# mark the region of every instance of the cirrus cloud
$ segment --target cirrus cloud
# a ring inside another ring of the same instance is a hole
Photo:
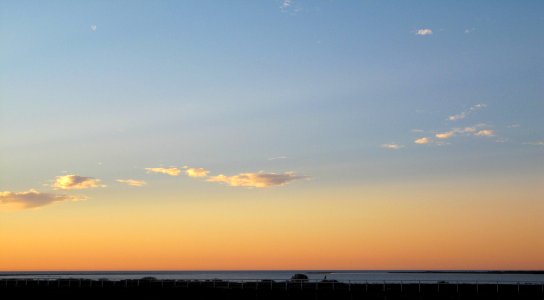
[[[48,193],[43,193],[39,192],[34,189],[29,190],[24,192],[14,192],[8,191],[0,192],[0,206],[4,206],[22,209],[34,208],[43,206],[57,202],[70,201],[74,201],[85,200],[87,197],[82,196]]]
[[[260,172],[256,173],[243,173],[236,175],[231,176],[227,176],[222,174],[215,176],[211,176],[206,180],[210,182],[215,182],[224,183],[231,186],[240,187],[249,187],[264,188],[276,186],[280,186],[285,185],[295,180],[303,179],[309,177],[305,176],[297,175],[292,172],[279,173],[271,173]]]
[[[381,147],[384,148],[392,150],[398,150],[405,147],[403,146],[405,145],[396,144],[393,143],[389,144],[382,144]]]
[[[129,186],[140,187],[147,184],[146,183],[146,182],[142,180],[130,179],[118,179],[115,181],[122,183],[129,185]]]
[[[462,112],[461,113],[449,116],[448,119],[450,121],[456,121],[464,119],[469,115],[476,111],[487,107],[487,105],[482,103],[471,106],[469,109]]]
[[[61,189],[65,190],[72,189],[87,189],[92,188],[105,187],[105,185],[101,185],[99,179],[70,174],[70,175],[57,176],[54,182],[51,186],[56,190]]]

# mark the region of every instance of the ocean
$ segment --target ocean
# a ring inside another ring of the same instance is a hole
[[[235,281],[249,281],[272,280],[282,281],[290,279],[293,274],[300,273],[307,275],[311,281],[328,280],[336,280],[340,282],[366,282],[370,283],[385,282],[416,282],[485,283],[544,283],[544,272],[484,271],[370,271],[335,271],[325,270],[321,271],[309,270],[283,270],[281,271],[51,271],[29,272],[0,272],[0,279],[77,279],[106,279],[111,280],[140,279],[146,277],[153,277],[159,280],[171,279],[176,280],[210,280],[215,279]]]

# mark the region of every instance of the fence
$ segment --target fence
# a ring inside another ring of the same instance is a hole
[[[136,288],[141,287],[164,288],[201,288],[224,289],[252,289],[261,290],[265,289],[274,290],[282,289],[287,290],[299,289],[304,290],[345,290],[350,291],[355,290],[365,292],[376,292],[397,291],[402,293],[407,291],[420,293],[426,291],[432,291],[440,293],[441,289],[445,291],[458,293],[462,290],[470,290],[478,294],[483,290],[489,293],[492,289],[497,293],[505,289],[519,293],[523,289],[530,287],[533,293],[538,289],[544,296],[544,282],[540,281],[525,282],[505,281],[498,282],[474,281],[454,281],[418,280],[359,281],[355,280],[342,281],[330,280],[312,280],[260,279],[235,279],[223,280],[219,279],[197,280],[151,279],[131,279],[117,280],[97,279],[49,278],[47,279],[0,279],[0,288],[16,287],[87,288]]]

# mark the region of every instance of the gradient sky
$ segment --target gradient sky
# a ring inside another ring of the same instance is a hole
[[[544,22],[542,1],[192,1],[0,1],[0,270],[383,269],[544,269]]]

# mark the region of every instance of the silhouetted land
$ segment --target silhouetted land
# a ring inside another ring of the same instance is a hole
[[[0,299],[20,299],[24,298],[41,299],[101,299],[107,297],[133,299],[312,299],[416,299],[424,300],[431,299],[544,299],[544,284],[467,284],[445,283],[417,283],[403,284],[397,283],[375,284],[351,284],[332,281],[313,282],[299,281],[278,281],[266,280],[250,282],[243,282],[215,280],[200,281],[180,280],[159,280],[149,279],[112,281],[106,280],[73,279],[45,280],[4,279],[0,281]]]

